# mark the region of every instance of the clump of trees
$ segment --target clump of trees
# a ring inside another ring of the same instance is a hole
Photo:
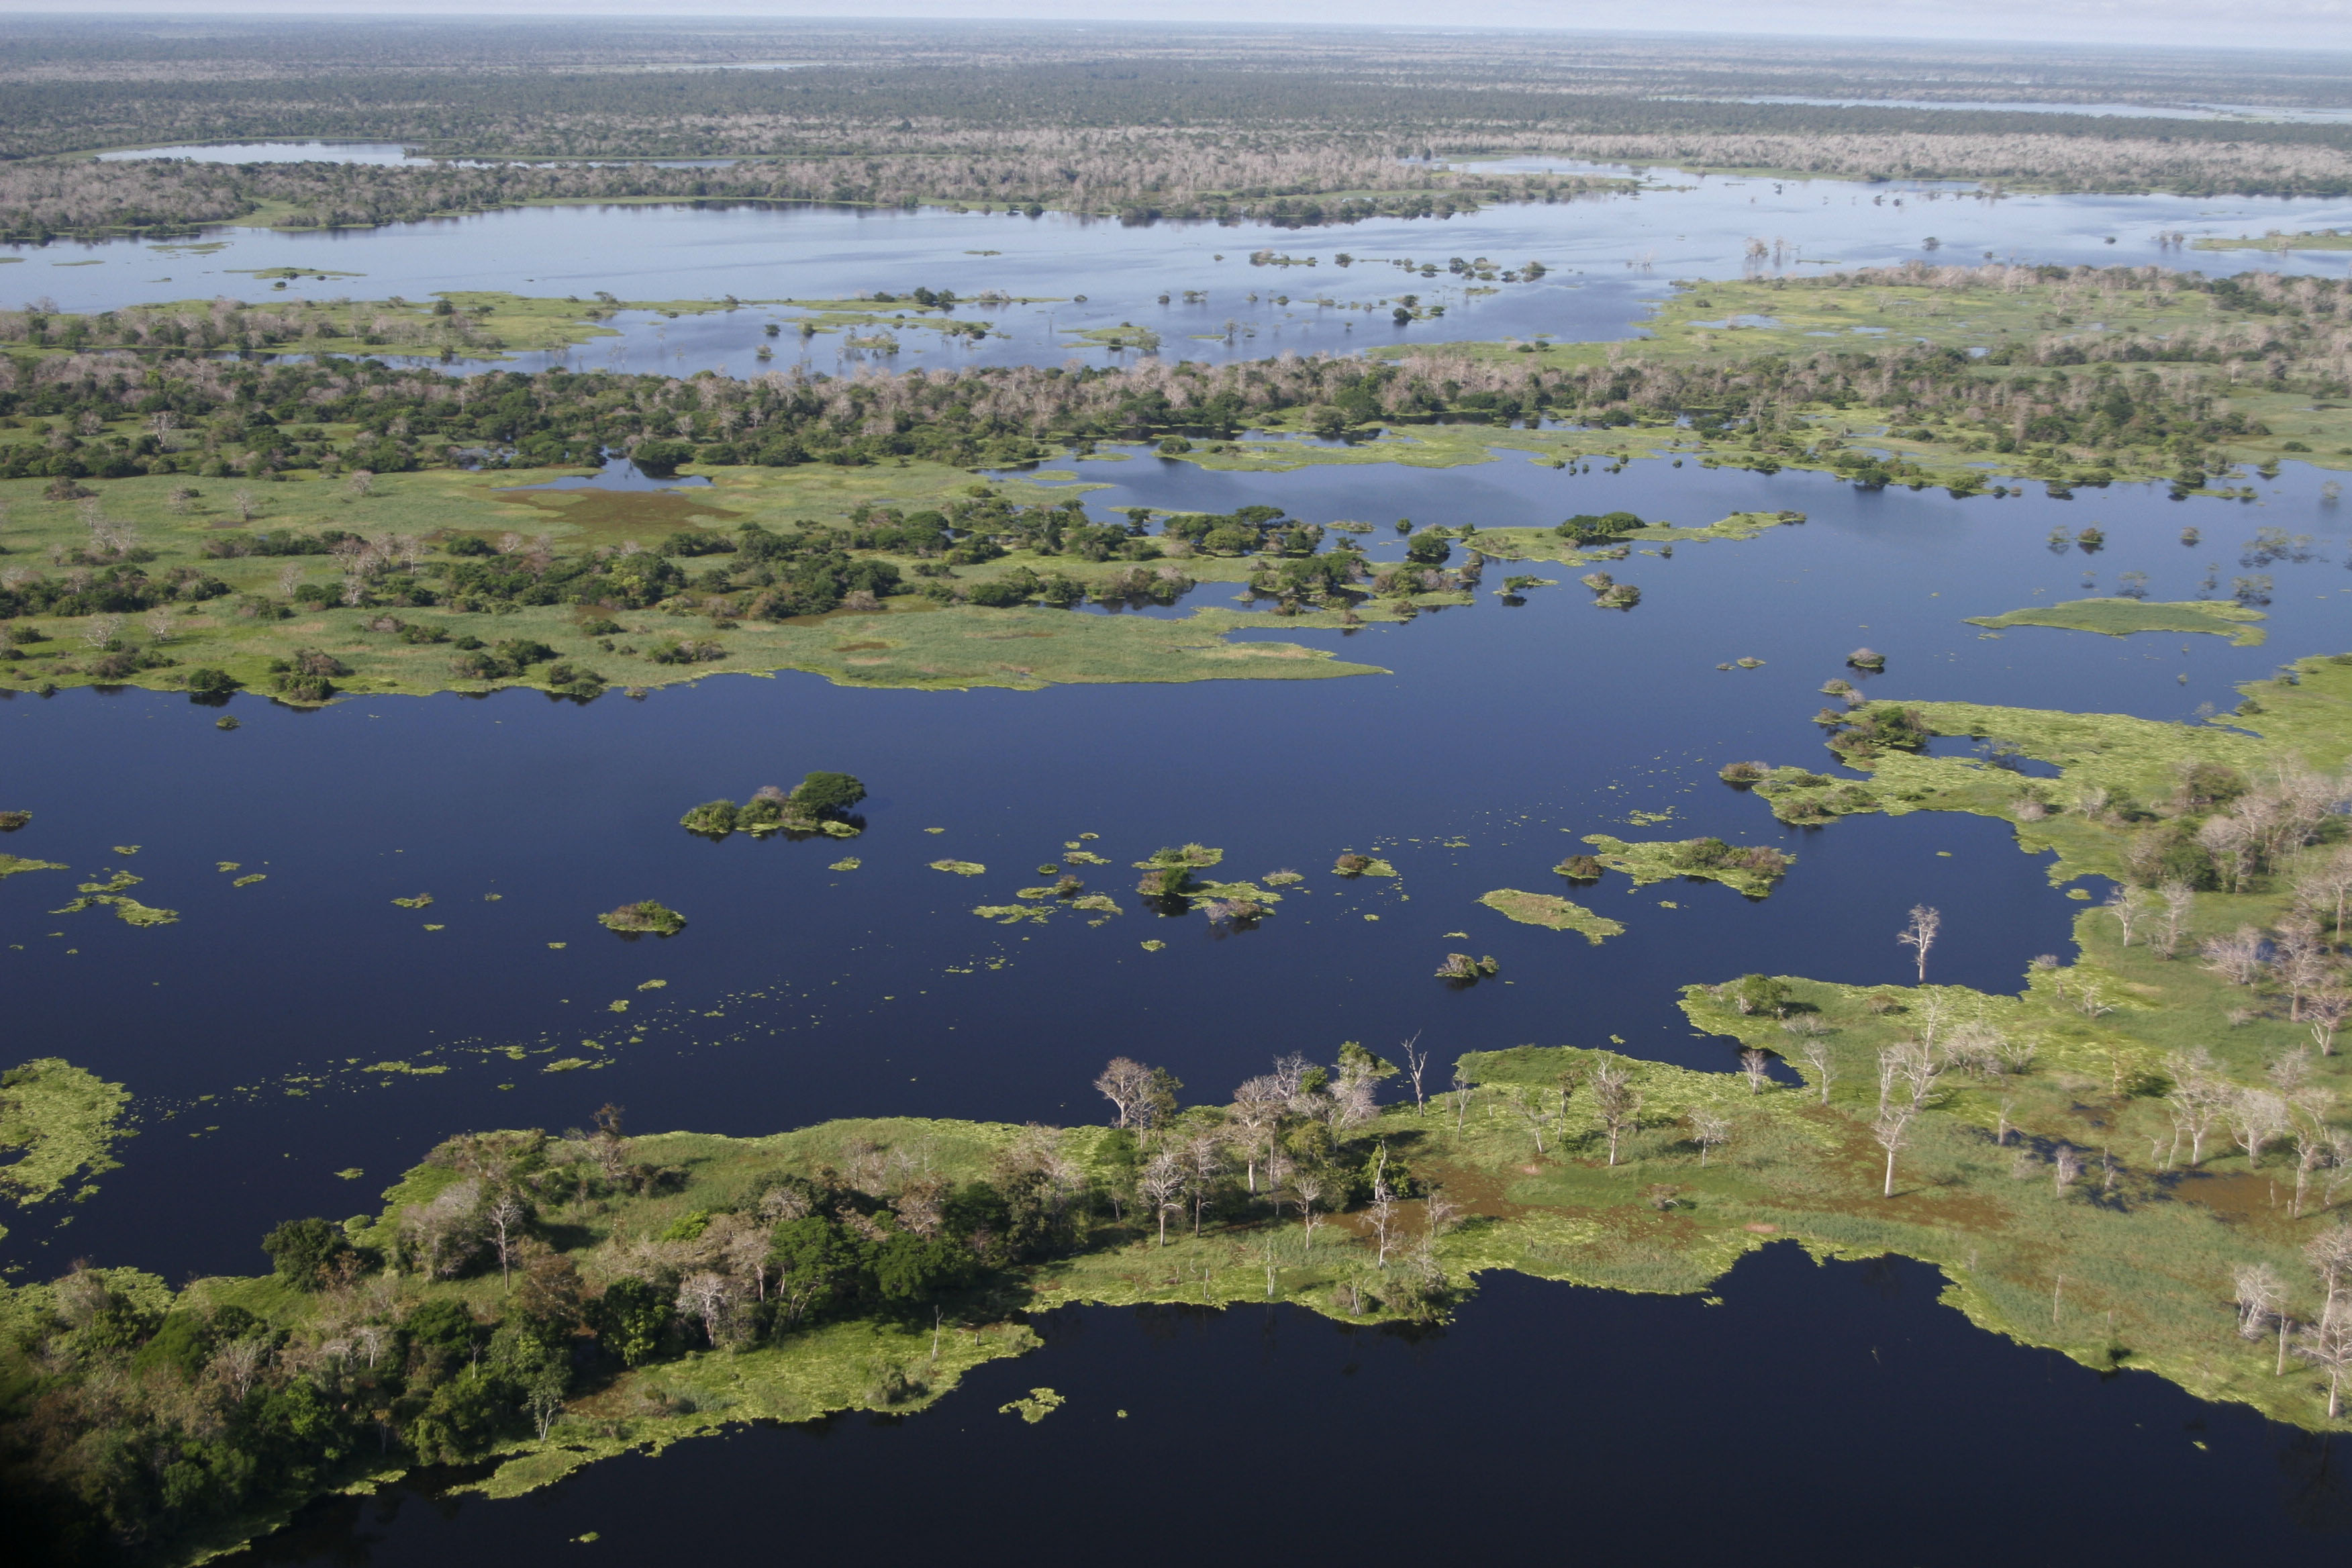
[[[775,785],[764,785],[740,806],[731,800],[714,800],[690,809],[678,820],[688,832],[720,841],[739,829],[759,836],[782,831],[795,836],[826,832],[835,837],[852,836],[857,827],[849,812],[867,795],[862,782],[845,773],[820,771],[808,773],[790,793]]]
[[[682,915],[655,900],[648,900],[621,906],[596,918],[605,928],[629,938],[649,933],[667,938],[683,930],[688,922]]]

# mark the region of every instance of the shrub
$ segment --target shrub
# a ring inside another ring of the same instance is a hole
[[[1850,667],[1867,671],[1879,672],[1885,668],[1885,656],[1866,647],[1858,648],[1850,653],[1845,662]]]
[[[1592,856],[1580,854],[1569,856],[1553,869],[1574,882],[1595,882],[1601,877],[1604,868],[1599,859]]]
[[[1788,985],[1782,981],[1758,973],[1752,973],[1726,984],[1717,994],[1743,1015],[1768,1013],[1778,1015],[1785,1013],[1792,999]]]
[[[850,774],[836,772],[810,772],[790,795],[788,804],[794,813],[811,817],[837,816],[866,798],[867,793],[861,782]]]
[[[340,1227],[320,1217],[284,1222],[270,1231],[260,1245],[272,1258],[276,1274],[296,1289],[308,1291],[320,1289],[324,1282],[323,1273],[340,1256],[353,1249]]]
[[[683,916],[654,900],[645,900],[633,904],[625,905],[598,917],[599,922],[615,932],[632,936],[647,932],[667,937],[682,931],[687,923]]]
[[[1769,765],[1759,762],[1736,762],[1726,765],[1717,775],[1726,783],[1738,788],[1748,788],[1769,775]]]
[[[719,839],[730,835],[740,825],[740,811],[734,802],[719,798],[692,808],[680,818],[680,825],[691,833]]]
[[[695,454],[694,447],[686,441],[656,439],[638,442],[630,451],[629,458],[642,470],[650,475],[665,475],[674,472],[679,465],[692,460]]]

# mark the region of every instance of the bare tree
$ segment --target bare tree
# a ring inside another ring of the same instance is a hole
[[[2053,1158],[2053,1179],[2056,1194],[2063,1198],[2073,1184],[2083,1173],[2084,1163],[2081,1154],[2070,1145],[2063,1142],[2057,1146]]]
[[[2332,1298],[2324,1310],[2318,1321],[2306,1328],[2297,1338],[2294,1354],[2328,1373],[2327,1417],[2331,1420],[2341,1418],[2341,1380],[2347,1369],[2352,1369],[2352,1305]]]
[[[1388,1256],[1395,1238],[1397,1210],[1394,1193],[1385,1175],[1388,1149],[1384,1142],[1381,1146],[1372,1183],[1372,1201],[1368,1213],[1373,1226],[1377,1249],[1376,1267],[1384,1272],[1388,1265]]]
[[[1727,1142],[1731,1131],[1728,1120],[1712,1110],[1694,1110],[1688,1118],[1694,1139],[1700,1145],[1702,1168],[1706,1165],[1711,1149]]]
[[[2144,911],[2137,890],[2119,883],[2115,887],[2104,906],[2115,918],[2120,929],[2121,945],[2127,948],[2132,944],[2135,925]]]
[[[2286,1130],[2288,1122],[2285,1101],[2271,1090],[2239,1089],[2231,1097],[2224,1112],[2235,1143],[2247,1153],[2250,1168],[2258,1167],[2262,1152],[2270,1141]]]
[[[2266,1262],[2238,1267],[2232,1277],[2233,1297],[2237,1309],[2239,1334],[2247,1340],[2261,1339],[2284,1299],[2284,1286],[2275,1269]]]
[[[502,1192],[482,1209],[482,1219],[491,1232],[492,1243],[500,1262],[502,1287],[509,1282],[514,1249],[530,1218],[530,1208],[512,1192]]]
[[[1430,1052],[1426,1049],[1416,1049],[1419,1036],[1417,1032],[1414,1037],[1402,1043],[1401,1049],[1415,1097],[1417,1114],[1425,1115],[1425,1100],[1423,1089],[1423,1076],[1430,1058]]]
[[[2352,1225],[2340,1224],[2315,1237],[2305,1244],[2303,1255],[2322,1278],[2324,1300],[2334,1300],[2348,1277],[2352,1277]]]
[[[2168,880],[2159,885],[2158,892],[2165,906],[2163,923],[2158,935],[2152,940],[2152,944],[2168,960],[2177,952],[2195,897],[2194,891],[2186,882]]]
[[[2290,1207],[2290,1219],[2301,1218],[2313,1174],[2334,1157],[2334,1131],[2326,1119],[2334,1099],[2332,1092],[2319,1086],[2311,1086],[2284,1097],[2287,1114],[2286,1132],[2295,1152],[2295,1183]]]
[[[2252,984],[2262,973],[2263,967],[2262,933],[2252,926],[2242,926],[2232,935],[2226,938],[2211,938],[2203,942],[2200,949],[2207,968],[2236,984]]]
[[[714,1347],[722,1342],[722,1323],[734,1300],[735,1286],[724,1274],[708,1268],[688,1273],[680,1281],[675,1303],[677,1310],[683,1316],[699,1319],[709,1340]]]
[[[1306,1248],[1311,1252],[1314,1232],[1318,1221],[1314,1205],[1324,1196],[1325,1187],[1321,1178],[1309,1172],[1299,1172],[1292,1177],[1291,1190],[1301,1210]]]
[[[1137,1119],[1149,1102],[1152,1083],[1152,1071],[1129,1058],[1119,1057],[1111,1060],[1092,1086],[1112,1102],[1117,1112],[1116,1127],[1149,1124]]]
[[[1907,1141],[1907,1130],[1916,1110],[1912,1107],[1897,1103],[1890,1103],[1883,1107],[1873,1126],[1873,1137],[1885,1151],[1886,1156],[1882,1196],[1891,1199],[1895,1195],[1894,1182],[1896,1154]]]
[[[1603,1058],[1594,1072],[1592,1081],[1595,1104],[1608,1144],[1607,1164],[1612,1167],[1617,1163],[1622,1137],[1637,1125],[1642,1103],[1641,1096],[1633,1087],[1631,1068],[1612,1058]]]
[[[1255,1195],[1258,1161],[1271,1153],[1272,1142],[1286,1106],[1286,1097],[1276,1079],[1262,1075],[1246,1080],[1237,1088],[1225,1124],[1234,1142],[1244,1152],[1250,1194]]]
[[[1456,1141],[1457,1146],[1463,1135],[1466,1115],[1466,1107],[1473,1084],[1457,1070],[1453,1076],[1452,1086],[1454,1093],[1457,1116]]]
[[[1182,1165],[1172,1152],[1162,1150],[1150,1156],[1139,1178],[1139,1189],[1158,1215],[1158,1245],[1164,1247],[1167,1215],[1171,1212],[1181,1210],[1186,1177]]]
[[[1924,984],[1927,957],[1940,930],[1940,912],[1934,908],[1922,905],[1911,909],[1906,925],[1897,935],[1897,941],[1915,949],[1919,984]]]
[[[1183,1156],[1187,1168],[1185,1173],[1191,1194],[1195,1238],[1201,1235],[1205,1201],[1213,1191],[1217,1179],[1224,1171],[1223,1141],[1213,1131],[1202,1131],[1187,1140],[1183,1149]]]
[[[210,1363],[213,1370],[230,1389],[236,1403],[243,1403],[268,1360],[270,1348],[267,1341],[259,1338],[242,1338],[221,1344],[214,1353]]]
[[[2175,1129],[2175,1151],[2180,1135],[2187,1135],[2191,1141],[2191,1168],[2201,1164],[2202,1145],[2216,1122],[2225,1116],[2235,1089],[2213,1073],[2210,1057],[2201,1047],[2191,1052],[2176,1076],[2173,1089],[2166,1096]]]
[[[1817,1037],[1807,1041],[1801,1050],[1801,1057],[1811,1069],[1819,1092],[1821,1103],[1825,1106],[1829,1103],[1831,1088],[1834,1076],[1834,1058],[1826,1042]]]
[[[1739,1058],[1742,1069],[1748,1079],[1751,1096],[1760,1095],[1769,1083],[1769,1058],[1763,1050],[1752,1047],[1742,1050]]]
[[[94,650],[103,650],[121,634],[124,624],[124,617],[119,615],[102,615],[93,617],[82,629],[82,640]]]
[[[1542,1090],[1521,1086],[1511,1086],[1506,1092],[1506,1103],[1524,1121],[1533,1139],[1537,1154],[1540,1156],[1547,1152],[1544,1140],[1546,1129],[1551,1125],[1553,1119],[1551,1107]]]
[[[2314,992],[2305,1002],[2304,1011],[2314,1042],[2322,1057],[2332,1057],[2336,1037],[2347,1017],[2352,1016],[2352,993],[2330,986]]]
[[[261,501],[250,489],[240,489],[232,493],[231,503],[242,521],[250,523],[261,509]]]

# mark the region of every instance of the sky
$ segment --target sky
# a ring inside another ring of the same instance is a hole
[[[1414,0],[689,0],[667,5],[638,0],[405,0],[396,5],[329,0],[83,0],[74,13],[376,15],[385,14],[684,16],[1040,19],[1103,22],[1190,22],[1539,27],[1578,30],[1948,39],[1984,43],[2004,40],[2223,47],[2352,48],[2352,0],[1651,0],[1636,8],[1617,0],[1456,0],[1440,8]],[[58,13],[58,0],[0,0],[0,13]]]

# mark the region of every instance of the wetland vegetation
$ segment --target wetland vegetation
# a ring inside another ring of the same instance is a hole
[[[350,1218],[280,1210],[242,1272],[163,1276],[88,1260],[0,1279],[0,1477],[13,1543],[62,1560],[191,1563],[270,1531],[310,1500],[450,1466],[457,1489],[503,1498],[740,1423],[923,1411],[982,1363],[1036,1348],[1031,1315],[1066,1304],[1293,1304],[1345,1323],[1429,1332],[1496,1269],[1621,1291],[1702,1294],[1752,1249],[1926,1260],[1981,1329],[2334,1436],[2352,1362],[2352,1147],[2342,1026],[2352,1015],[2352,654],[2296,657],[2226,713],[2165,719],[1880,696],[1927,661],[1882,627],[1822,689],[1823,758],[1716,763],[1734,810],[1809,832],[1801,857],[1717,819],[1694,837],[1624,841],[1579,805],[1565,882],[1712,880],[1783,910],[1866,814],[1958,813],[2000,821],[2077,901],[2071,952],[2034,956],[2013,989],[1952,984],[1932,892],[1882,940],[1916,984],[1843,984],[1675,951],[1681,1016],[1738,1070],[1652,1061],[1603,1026],[1435,1063],[1420,1040],[1286,1053],[1227,1093],[1122,1056],[1096,1079],[1107,1126],[880,1117],[754,1137],[626,1132],[616,1105],[562,1133],[474,1119]],[[1559,563],[1626,619],[1574,616],[1577,636],[1623,639],[1672,601],[1676,546],[1811,544],[1786,509],[1682,525],[1595,500],[1586,476],[1652,462],[1991,500],[2152,482],[2203,517],[2295,462],[2352,462],[2352,284],[2139,268],[1916,265],[1775,277],[1755,249],[1748,278],[1678,284],[1632,342],[1516,339],[1209,365],[1176,360],[1150,326],[1064,328],[1114,364],[682,376],[455,365],[582,344],[625,311],[715,316],[755,302],[442,291],[425,300],[190,300],[82,315],[35,302],[0,322],[0,695],[137,684],[219,703],[531,688],[624,721],[607,697],[723,672],[814,671],[840,685],[927,689],[1385,674],[1250,629],[1353,632],[1475,603],[1492,563]],[[915,204],[1301,227],[1623,190],[1616,172],[1525,173],[1446,162],[1554,153],[1684,167],[1979,178],[2058,190],[2352,191],[2346,126],[1730,100],[1845,81],[1810,49],[1501,47],[1486,38],[1135,35],[1109,69],[1097,43],[1045,29],[979,63],[967,33],[689,23],[557,33],[488,24],[434,62],[389,32],[26,28],[0,66],[0,233],[34,240],[236,223],[323,230],[545,202]],[[908,873],[985,936],[988,970],[1085,917],[1182,918],[1206,952],[1404,905],[1407,841],[1329,825],[1332,883],[1191,840],[1124,862],[1087,831],[1006,862],[978,837]],[[1559,481],[1556,526],[1371,524],[1209,482],[1321,468],[1538,465]],[[132,1134],[130,1089],[58,1057],[0,1075],[0,1194],[22,1206],[87,1200]],[[1485,927],[1508,961],[1428,943],[1399,966],[1438,1002],[1484,1005],[1634,951],[1626,924],[1556,893],[1497,887],[1475,901],[1531,932]],[[2022,628],[2264,639],[2271,566],[2310,555],[2307,536],[2263,528],[2228,599],[2078,598],[1974,618],[1993,637]],[[821,771],[787,791],[639,808],[676,857],[735,834],[860,837],[865,784]],[[942,276],[907,295],[771,301],[877,355],[913,331],[979,340],[1005,300]],[[132,142],[259,135],[383,137],[489,163],[100,162],[64,156]],[[180,915],[131,898],[139,875],[0,854],[0,879],[88,931],[153,946]],[[2099,80],[2127,104],[2268,90],[2231,65],[2124,63]],[[1107,457],[1202,482],[1202,508],[1089,505]],[[1910,59],[1928,100],[2011,89],[2015,61]],[[653,862],[594,898],[661,890],[721,932],[733,908]],[[593,917],[627,943],[682,933],[687,917],[650,898]],[[832,861],[844,899],[889,888],[889,847]],[[1533,280],[1546,262],[1453,258],[1464,287]],[[613,1060],[574,1030],[539,1052],[562,1075]],[[1444,306],[1402,293],[1349,303],[1425,324]],[[558,487],[610,458],[651,488]],[[417,864],[369,900],[425,911]],[[1062,1398],[1040,1387],[996,1413],[1050,1424]],[[803,72],[733,71],[787,37]],[[2053,553],[2108,547],[2096,521],[2051,534]],[[1416,744],[1394,706],[1351,739]],[[2203,246],[2335,248],[2334,231]],[[1213,584],[1265,611],[1172,607]],[[625,37],[646,69],[581,69]],[[383,1081],[450,1069],[348,1058]],[[1066,721],[1053,747],[1129,740]],[[1515,840],[1520,881],[1559,852]],[[2082,89],[2053,61],[2029,94]],[[791,777],[772,756],[718,777]],[[1505,604],[1555,580],[1510,571]]]

